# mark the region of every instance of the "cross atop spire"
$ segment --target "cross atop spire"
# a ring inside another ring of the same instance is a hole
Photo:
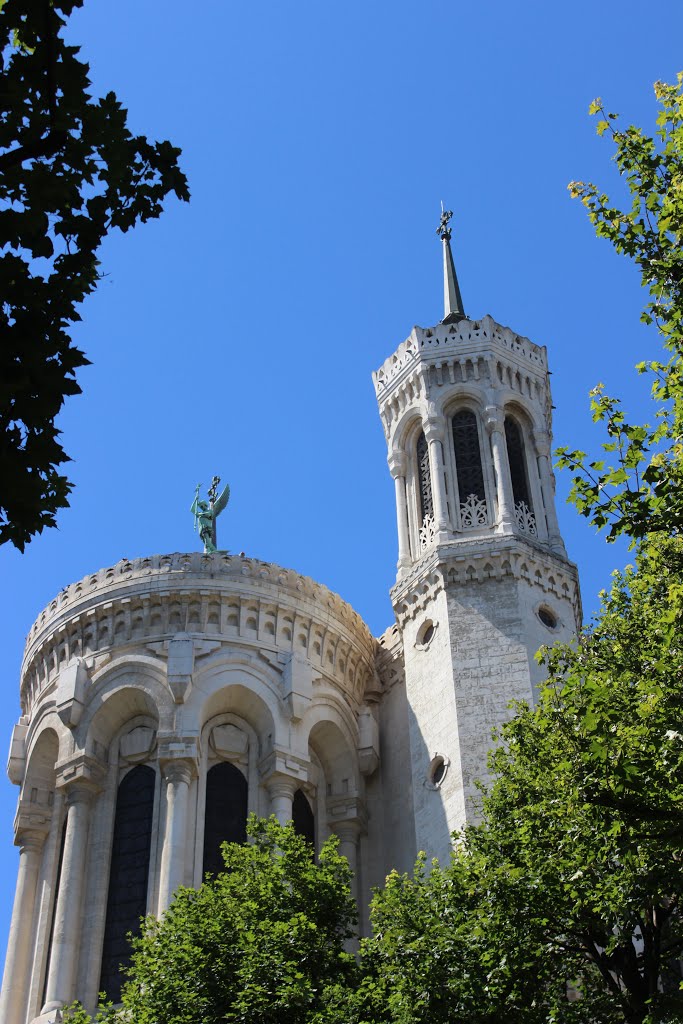
[[[444,316],[443,323],[456,323],[467,318],[464,310],[453,259],[450,241],[452,232],[449,223],[453,215],[451,211],[444,210],[442,201],[441,206],[441,219],[436,231],[442,240],[443,244],[444,278]]]

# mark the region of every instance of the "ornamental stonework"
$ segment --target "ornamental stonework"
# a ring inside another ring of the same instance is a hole
[[[128,561],[101,570],[64,589],[39,616],[28,635],[22,673],[21,697],[22,713],[29,714],[36,701],[55,682],[61,669],[76,659],[91,661],[97,667],[119,652],[137,647],[166,658],[169,642],[180,633],[219,645],[234,642],[284,655],[297,652],[305,656],[319,673],[334,682],[355,705],[362,702],[366,687],[374,686],[376,642],[356,612],[337,595],[309,578],[279,566],[239,556],[195,552],[155,556]]]

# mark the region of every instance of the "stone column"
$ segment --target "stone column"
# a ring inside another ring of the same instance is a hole
[[[437,533],[448,533],[449,525],[447,510],[447,500],[445,488],[443,454],[444,429],[442,420],[430,417],[424,427],[425,438],[428,444],[434,510],[435,526]]]
[[[185,875],[185,858],[187,842],[187,827],[189,788],[196,773],[196,764],[192,759],[166,760],[161,766],[163,778],[166,785],[166,817],[160,868],[158,910],[161,915],[169,906],[174,892],[183,883]]]
[[[292,811],[294,794],[299,784],[293,777],[281,774],[277,774],[269,779],[266,783],[271,802],[271,813],[275,815],[281,826],[292,820]]]
[[[33,922],[41,857],[47,832],[43,829],[26,828],[19,831],[14,842],[20,847],[19,867],[13,909],[8,940],[0,1006],[0,1020],[5,1024],[23,1024],[26,1017],[26,1007],[32,962],[31,942],[33,933]]]
[[[486,410],[486,427],[490,434],[492,453],[496,479],[498,508],[498,528],[501,533],[514,533],[515,520],[514,513],[514,502],[504,429],[504,415],[502,410],[495,406],[488,406]]]
[[[91,804],[95,791],[91,783],[79,780],[68,784],[66,791],[66,825],[60,882],[56,900],[49,969],[43,1014],[62,1008],[72,1002],[75,997],[74,986],[80,940],[83,895]]]
[[[399,574],[411,565],[410,555],[409,526],[408,521],[406,483],[406,469],[407,459],[405,453],[400,451],[392,451],[388,460],[389,468],[395,484],[398,537],[398,561],[397,566]]]
[[[357,903],[358,900],[358,885],[357,878],[358,856],[358,847],[360,832],[360,824],[356,821],[335,822],[332,827],[339,839],[339,853],[346,858],[352,873],[351,886],[351,892]]]
[[[548,533],[548,539],[552,549],[562,555],[566,555],[565,546],[561,536],[555,505],[552,473],[550,465],[550,438],[545,432],[535,432],[533,438],[536,451],[542,500],[545,511]]]

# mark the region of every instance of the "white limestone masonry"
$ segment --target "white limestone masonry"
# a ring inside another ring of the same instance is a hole
[[[576,569],[567,558],[556,520],[551,462],[551,403],[546,350],[486,317],[414,330],[373,377],[397,496],[398,569],[392,599],[396,620],[378,640],[349,605],[322,585],[291,570],[243,556],[186,552],[119,562],[65,588],[41,614],[28,635],[20,683],[22,716],[13,731],[7,772],[20,791],[14,838],[19,850],[18,879],[0,1007],[2,1024],[45,1022],[76,997],[91,1011],[96,1004],[103,954],[118,795],[128,774],[145,767],[150,787],[146,913],[162,914],[178,885],[201,884],[209,771],[225,764],[244,788],[247,810],[289,821],[297,800],[305,800],[318,847],[333,830],[352,867],[362,929],[368,930],[368,895],[392,867],[410,871],[419,849],[445,860],[453,832],[477,816],[476,780],[485,778],[492,731],[509,716],[511,700],[532,700],[543,673],[533,656],[540,645],[573,636],[581,615]]]

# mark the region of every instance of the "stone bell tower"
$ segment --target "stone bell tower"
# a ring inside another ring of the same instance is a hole
[[[476,814],[476,780],[484,777],[492,729],[507,719],[511,700],[532,701],[543,671],[533,657],[542,645],[573,636],[581,619],[576,567],[568,560],[556,517],[551,461],[551,400],[546,350],[487,317],[469,320],[464,311],[451,250],[450,212],[444,212],[438,230],[443,243],[445,316],[434,328],[416,328],[373,376],[388,449],[388,464],[395,483],[398,532],[398,574],[391,596],[403,647],[416,847],[441,858],[448,856],[450,834]]]

